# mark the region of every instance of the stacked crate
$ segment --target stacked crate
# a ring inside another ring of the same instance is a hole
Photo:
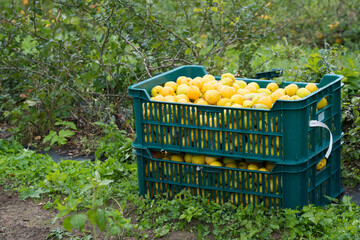
[[[173,198],[183,189],[189,190],[191,194],[204,196],[221,203],[230,202],[237,205],[259,204],[263,203],[266,207],[294,208],[309,204],[324,205],[329,201],[326,196],[337,197],[342,191],[340,180],[341,116],[341,75],[325,75],[318,85],[318,90],[302,99],[295,101],[277,100],[270,110],[246,108],[238,108],[154,101],[149,98],[151,89],[168,81],[174,81],[181,76],[193,78],[208,74],[202,66],[183,66],[131,86],[128,92],[134,100],[135,124],[137,136],[133,144],[137,158],[140,194],[153,197],[157,194]],[[245,159],[260,164],[271,163],[275,166],[268,172],[235,168],[219,167],[158,159],[152,155],[152,151],[164,151],[197,155],[203,154],[220,158],[229,158],[238,161]],[[317,170],[316,166],[324,157],[330,144],[332,149],[324,169]],[[327,125],[332,135],[332,142],[328,130],[320,127],[310,127],[310,120],[316,120]],[[248,83],[255,82],[264,87],[272,80],[241,79]],[[328,97],[328,106],[317,111],[317,104],[324,97]],[[283,82],[281,88],[292,83],[293,82]],[[295,83],[300,87],[304,87],[307,83]]]

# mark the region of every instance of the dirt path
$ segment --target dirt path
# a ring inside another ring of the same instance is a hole
[[[37,204],[32,201],[24,201],[19,199],[17,194],[11,191],[5,191],[3,187],[0,186],[0,240],[37,240],[46,239],[46,236],[50,233],[51,229],[58,227],[50,223],[55,215],[55,213],[42,208],[41,204]]]

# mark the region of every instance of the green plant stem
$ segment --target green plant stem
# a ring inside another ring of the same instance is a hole
[[[96,187],[93,195],[92,204],[93,218],[95,213],[96,207],[97,191]],[[97,239],[96,228],[96,223],[94,221],[96,220],[93,220],[93,224],[92,222],[93,228],[93,235],[95,240]]]

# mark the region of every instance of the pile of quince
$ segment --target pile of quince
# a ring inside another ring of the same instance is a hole
[[[247,108],[271,109],[276,100],[297,100],[305,97],[318,89],[315,83],[308,83],[304,88],[300,88],[294,83],[288,85],[281,89],[278,84],[274,82],[267,84],[266,88],[260,88],[259,84],[255,82],[246,83],[244,80],[236,80],[233,74],[229,73],[225,73],[221,77],[220,81],[215,80],[215,77],[211,75],[206,75],[202,77],[191,78],[183,76],[178,77],[176,81],[168,81],[163,86],[157,85],[151,89],[151,99],[155,101],[186,103],[190,103],[202,105],[213,105],[230,107]],[[318,104],[316,108],[320,109],[328,105],[327,101],[324,97]]]

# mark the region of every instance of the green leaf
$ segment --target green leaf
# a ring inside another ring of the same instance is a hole
[[[111,180],[105,179],[106,180],[102,180],[98,186],[104,186],[108,185],[115,180]]]
[[[75,25],[79,25],[80,21],[80,18],[76,16],[75,16],[71,18],[71,24]]]
[[[110,234],[113,235],[119,235],[121,232],[122,228],[119,226],[114,224],[114,226],[113,224],[110,228]]]
[[[94,224],[95,223],[94,218],[94,213],[92,209],[88,210],[90,211],[87,211],[88,218],[91,224]]]
[[[218,12],[218,8],[216,7],[211,7],[211,11],[216,12]]]
[[[59,136],[55,135],[51,140],[50,145],[53,146],[57,141],[58,143],[61,142],[61,138],[60,140]]]
[[[64,228],[65,229],[70,232],[71,232],[72,228],[73,228],[71,222],[71,217],[68,217],[64,219],[62,223],[62,224]]]
[[[38,52],[37,48],[36,50],[37,41],[30,35],[28,35],[28,36],[24,38],[22,44],[21,42],[21,47],[24,53],[27,54],[33,54]]]
[[[48,135],[44,138],[43,143],[44,143],[51,140],[53,137],[57,135],[57,133],[55,131],[51,130]]]
[[[73,136],[75,133],[73,131],[69,130],[62,129],[61,131],[60,129],[59,135],[61,138],[65,138]]]
[[[40,198],[40,194],[49,192],[48,190],[46,191],[42,190],[42,188],[36,189],[36,190],[33,188],[29,188],[31,189],[28,189],[22,192],[21,193],[19,196],[20,199],[23,200],[24,200],[30,197],[31,198]]]
[[[90,189],[92,186],[91,184],[88,184],[83,187],[82,188],[80,195],[81,194],[82,194]]]
[[[85,225],[87,218],[87,216],[85,214],[81,213],[82,214],[78,214],[71,216],[71,220],[70,222],[73,227],[74,228],[80,231],[82,230]]]
[[[95,213],[95,219],[96,223],[101,230],[104,231],[106,227],[106,214],[105,210],[101,209],[97,209],[97,211]]]

